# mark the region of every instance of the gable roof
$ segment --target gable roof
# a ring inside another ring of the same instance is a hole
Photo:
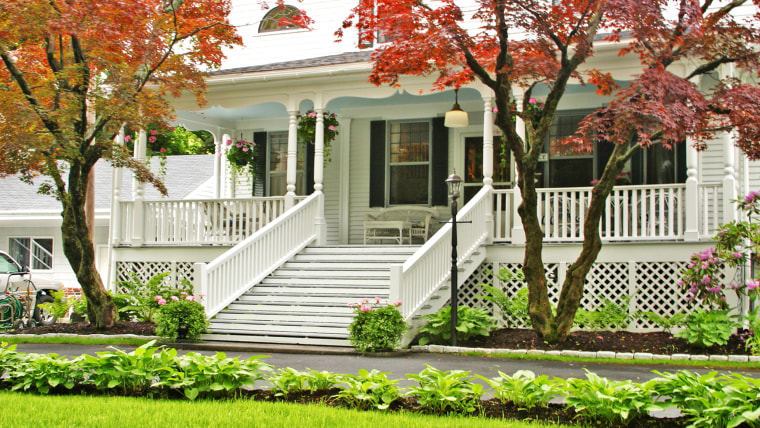
[[[214,155],[183,155],[181,156],[167,156],[166,161],[166,173],[163,180],[172,199],[183,199],[213,176]],[[49,180],[45,177],[38,177],[33,181],[35,185],[30,185],[21,181],[17,175],[0,178],[0,211],[20,211],[61,210],[61,204],[52,196],[37,193],[38,185]],[[95,166],[95,209],[109,209],[111,197],[112,167],[106,161],[100,160]],[[128,171],[122,174],[121,190],[122,200],[132,200],[132,174]],[[150,185],[145,185],[145,200],[155,200],[161,198],[159,192]],[[152,171],[157,173],[159,166],[159,160],[154,158],[149,164]]]

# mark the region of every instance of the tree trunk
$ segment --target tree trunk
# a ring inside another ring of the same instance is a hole
[[[117,310],[100,277],[95,264],[95,252],[92,237],[88,228],[88,224],[85,208],[90,169],[80,164],[75,163],[70,165],[68,191],[62,195],[63,213],[63,220],[61,229],[64,253],[76,275],[78,281],[87,300],[88,315],[90,323],[98,330],[106,329],[114,326],[118,316]]]

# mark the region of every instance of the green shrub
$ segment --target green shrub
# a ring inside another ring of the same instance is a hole
[[[134,273],[131,274],[131,280],[115,282],[115,285],[124,291],[111,295],[122,319],[129,321],[155,322],[161,300],[168,300],[172,297],[182,298],[193,293],[193,286],[187,279],[183,279],[177,287],[171,287],[163,285],[166,278],[172,272],[163,272],[153,276],[146,283],[142,283],[138,275]]]
[[[490,331],[494,329],[496,325],[490,316],[485,310],[466,306],[459,306],[457,309],[457,323],[456,327],[457,339],[466,340],[476,336],[488,336]],[[425,325],[420,328],[420,333],[425,334],[419,341],[420,346],[428,343],[443,344],[449,343],[451,336],[451,307],[444,307],[435,313],[422,317],[427,320]]]
[[[204,308],[198,301],[184,299],[170,300],[160,307],[158,315],[158,320],[156,330],[156,334],[174,341],[179,338],[197,341],[206,330],[209,324],[205,314]]]
[[[531,323],[528,313],[528,289],[525,287],[521,288],[513,297],[509,297],[505,291],[500,288],[484,284],[479,284],[483,289],[486,294],[474,297],[493,303],[501,315],[502,319],[507,327],[530,327]],[[521,269],[514,273],[506,269],[501,269],[498,274],[492,274],[501,282],[506,283],[514,281],[524,281],[524,276]]]
[[[601,305],[597,311],[590,311],[582,309],[578,309],[574,322],[576,326],[586,329],[593,330],[621,330],[627,328],[630,323],[633,319],[633,315],[629,314],[628,309],[632,296],[623,296],[621,304],[616,303],[605,297]]]
[[[390,304],[381,305],[379,298],[375,298],[373,304],[367,299],[362,300],[359,304],[350,304],[354,309],[355,317],[348,327],[349,333],[348,338],[355,349],[361,352],[387,350],[393,350],[399,347],[408,327],[397,307],[401,305],[400,301]]]
[[[712,310],[700,309],[686,316],[685,323],[685,329],[674,336],[685,339],[688,343],[703,347],[709,347],[713,345],[725,345],[733,332],[733,329],[742,326],[739,322],[735,321],[735,317],[729,314],[729,310]]]
[[[520,408],[531,409],[535,407],[547,407],[551,399],[557,395],[557,380],[551,380],[545,375],[536,377],[535,373],[529,370],[517,370],[512,377],[500,371],[499,372],[500,377],[489,379],[483,377],[479,377],[487,382],[493,390],[494,397],[504,403],[511,402],[519,406]]]
[[[686,314],[682,312],[678,312],[670,316],[665,315],[661,315],[651,311],[648,311],[640,313],[642,318],[656,324],[660,327],[666,332],[670,333],[673,328],[682,326],[686,317]]]

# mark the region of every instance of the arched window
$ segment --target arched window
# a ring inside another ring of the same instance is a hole
[[[293,6],[287,5],[283,7],[277,6],[268,11],[262,20],[259,27],[259,33],[295,29],[300,28],[297,24],[291,24],[281,25],[280,21],[285,18],[291,18],[300,15],[299,10]]]

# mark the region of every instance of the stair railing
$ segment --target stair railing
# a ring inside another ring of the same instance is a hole
[[[313,219],[318,217],[321,204],[322,192],[316,192],[211,262],[195,264],[197,292],[204,295],[203,303],[208,317],[214,316],[310,243],[316,240],[318,235],[318,226]]]
[[[445,223],[442,228],[408,259],[405,263],[391,266],[390,301],[403,301],[400,309],[407,322],[426,305],[430,303],[430,298],[437,293],[440,288],[448,284],[451,271],[451,223]],[[492,187],[484,186],[473,199],[468,202],[457,215],[458,230],[457,249],[457,265],[462,267],[465,261],[470,261],[479,249],[488,239],[491,223],[486,221],[486,215],[492,211]],[[470,274],[458,275],[459,285],[465,281]],[[443,306],[447,299],[439,299],[438,307]],[[476,268],[478,263],[472,263],[472,269]],[[428,309],[433,312],[438,309],[432,307]]]

